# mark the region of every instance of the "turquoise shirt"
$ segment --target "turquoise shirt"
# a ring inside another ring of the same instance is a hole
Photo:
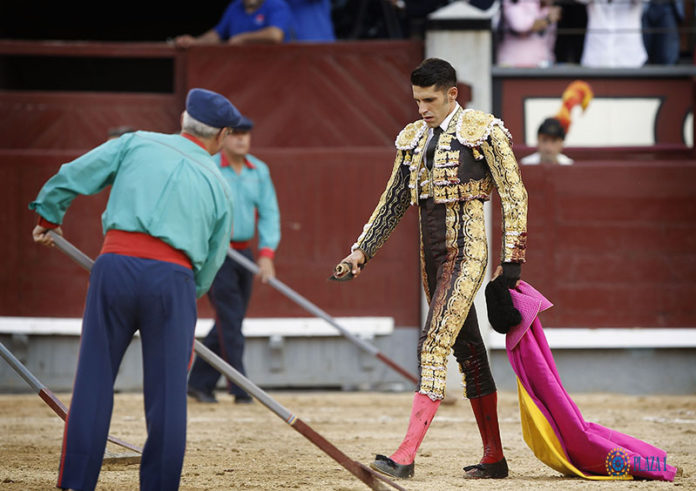
[[[58,173],[45,183],[36,199],[28,206],[49,222],[61,224],[66,211],[76,195],[93,195],[111,184],[112,188],[102,220],[104,234],[111,229],[144,233],[157,238],[186,254],[192,263],[197,296],[202,296],[209,288],[226,255],[232,223],[232,193],[207,151],[195,143],[182,136],[138,131],[107,142],[69,163],[62,165]]]
[[[221,166],[222,158],[221,154],[216,154],[214,158],[231,189],[235,200],[233,227],[231,240],[239,242],[247,241],[253,238],[257,226],[259,235],[259,248],[262,255],[268,255],[272,257],[281,237],[280,226],[280,218],[277,198],[268,167],[264,162],[251,155],[247,155],[248,165],[244,165],[239,175],[229,166]]]

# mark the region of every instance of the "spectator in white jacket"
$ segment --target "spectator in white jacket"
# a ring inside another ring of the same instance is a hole
[[[640,67],[646,62],[647,56],[642,37],[642,23],[643,3],[639,0],[577,0],[587,5],[588,24],[581,65],[588,67],[602,67],[617,68]]]

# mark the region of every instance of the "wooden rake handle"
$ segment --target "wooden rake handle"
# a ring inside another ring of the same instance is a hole
[[[200,342],[196,340],[194,344],[194,351],[203,359],[234,383],[256,398],[260,403],[273,412],[365,484],[374,490],[385,490],[385,484],[400,491],[406,491],[402,487],[371,469],[351,459],[335,446],[289,411],[264,391]],[[52,231],[48,232],[57,247],[86,269],[90,270],[93,264],[92,260],[60,235]]]
[[[27,383],[52,410],[64,421],[67,419],[67,409],[60,399],[33,375],[1,342],[0,344],[0,356],[6,360],[7,362]],[[108,441],[138,453],[142,454],[142,448],[119,439],[108,434]]]

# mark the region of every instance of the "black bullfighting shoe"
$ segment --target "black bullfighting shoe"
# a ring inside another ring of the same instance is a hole
[[[386,475],[398,478],[410,478],[414,476],[415,460],[413,463],[406,465],[398,464],[390,458],[383,455],[377,454],[374,461],[370,465],[370,467]]]
[[[505,457],[501,460],[494,463],[481,463],[464,467],[465,474],[464,477],[468,479],[497,479],[506,478],[508,475],[508,467]]]

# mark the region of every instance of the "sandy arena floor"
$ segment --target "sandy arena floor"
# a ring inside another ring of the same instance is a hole
[[[683,475],[673,482],[592,482],[563,477],[537,460],[522,440],[516,394],[503,392],[500,396],[501,433],[512,475],[505,481],[463,481],[462,466],[476,462],[480,456],[480,440],[472,411],[466,401],[442,405],[417,457],[416,474],[412,480],[398,482],[408,490],[489,489],[613,489],[696,489],[696,396],[637,397],[602,394],[580,394],[574,398],[586,419],[638,437],[669,451],[668,463],[683,468]],[[360,490],[366,487],[302,436],[257,402],[246,406],[235,405],[228,395],[220,394],[220,403],[212,405],[189,403],[188,445],[181,482],[182,490]],[[406,427],[412,393],[270,392],[273,397],[352,458],[368,464],[376,453],[391,453],[400,442]],[[49,490],[55,485],[62,434],[62,421],[35,395],[0,395],[0,488],[11,490]],[[142,395],[138,394],[118,394],[111,429],[111,435],[142,446],[145,436]],[[111,490],[138,489],[138,464],[104,464],[97,489]],[[122,453],[121,448],[109,444],[108,451]],[[70,395],[60,394],[60,398],[67,404]]]

